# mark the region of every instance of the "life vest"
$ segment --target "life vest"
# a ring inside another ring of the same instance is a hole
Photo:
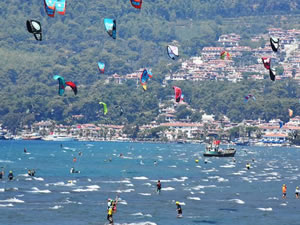
[[[282,189],[282,193],[286,193],[287,189],[286,186],[283,186]]]

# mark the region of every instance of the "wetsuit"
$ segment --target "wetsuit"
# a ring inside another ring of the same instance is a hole
[[[109,222],[109,224],[113,224],[113,209],[111,206],[108,210],[107,219]]]
[[[8,175],[8,179],[11,180],[12,180],[14,176],[13,177],[13,173],[9,173]]]
[[[300,191],[297,187],[295,191],[296,198],[299,198],[299,195]]]
[[[3,171],[1,171],[0,174],[0,180],[3,179]]]
[[[161,183],[159,182],[157,182],[157,192],[160,193],[161,191]]]
[[[178,212],[177,216],[182,216],[182,210],[181,205],[178,204],[177,207],[177,214]]]

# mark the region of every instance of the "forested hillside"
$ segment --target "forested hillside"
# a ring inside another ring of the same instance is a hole
[[[166,55],[166,44],[176,41],[180,49],[180,57],[184,59],[201,54],[202,46],[215,46],[218,38],[221,34],[233,32],[239,33],[245,41],[257,33],[264,33],[268,27],[300,28],[300,2],[295,0],[280,1],[270,0],[241,0],[237,1],[227,0],[168,0],[144,0],[142,9],[138,10],[132,7],[129,0],[78,1],[74,0],[67,1],[66,16],[56,14],[54,18],[46,16],[43,0],[20,1],[20,0],[0,1],[0,68],[0,120],[6,125],[12,127],[31,123],[36,120],[49,119],[70,123],[83,122],[136,123],[141,124],[153,120],[158,114],[158,102],[173,93],[170,87],[162,88],[161,82],[166,73],[177,68],[180,63],[171,61]],[[275,116],[286,117],[281,108],[297,102],[297,87],[293,84],[275,84],[266,91],[257,92],[259,101],[253,106],[245,106],[240,104],[237,93],[245,91],[245,88],[252,87],[258,90],[261,85],[272,85],[267,82],[253,83],[246,81],[242,84],[218,83],[195,83],[185,82],[181,84],[185,90],[186,101],[195,109],[203,109],[209,113],[224,114],[237,121],[246,118],[256,118],[261,117],[269,119]],[[148,91],[144,92],[132,82],[121,85],[105,85],[103,81],[109,75],[116,74],[123,75],[145,68],[151,68],[154,76]],[[72,92],[66,92],[64,96],[57,96],[57,82],[52,78],[56,73],[72,81],[78,85],[78,95],[74,97]],[[38,42],[27,32],[25,23],[27,19],[35,19],[41,21],[43,33],[43,42]],[[115,18],[117,22],[117,39],[113,40],[104,30],[103,18]],[[110,113],[104,118],[99,115],[99,100],[108,102]],[[106,62],[106,74],[98,74],[97,61]],[[126,113],[120,118],[114,109],[115,105],[122,105]],[[75,121],[71,115],[85,114],[81,121]],[[273,97],[270,101],[266,94]],[[278,90],[281,86],[283,94]]]

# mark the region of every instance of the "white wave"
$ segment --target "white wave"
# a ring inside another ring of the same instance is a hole
[[[206,173],[213,172],[217,172],[218,170],[214,168],[213,168],[209,170],[202,170],[202,172]]]
[[[0,204],[0,207],[13,207],[14,205],[10,203],[8,204]]]
[[[234,168],[235,166],[236,165],[228,164],[224,164],[226,165],[222,165],[219,167],[226,168]]]
[[[125,184],[125,186],[132,187],[133,187],[135,186],[131,183],[127,184]]]
[[[6,190],[4,188],[0,188],[0,192],[4,192]]]
[[[189,178],[187,177],[180,177],[180,179],[176,178],[172,178],[173,181],[179,182],[183,182]]]
[[[30,157],[27,159],[31,160],[36,158],[35,157]]]
[[[40,177],[33,177],[34,180],[40,181],[44,181],[44,178]]]
[[[86,180],[89,182],[93,181],[89,178]]]
[[[221,177],[219,179],[218,177],[218,182],[228,182],[229,180]]]
[[[187,199],[194,200],[198,200],[196,201],[202,200],[198,197],[187,197]]]
[[[121,158],[126,159],[133,159],[133,157],[124,156]]]
[[[127,202],[124,200],[119,200],[118,203],[119,204],[127,205]]]
[[[26,181],[32,181],[32,178],[25,178]]]
[[[270,208],[257,208],[258,210],[263,211],[272,211],[272,208],[268,207]]]
[[[27,174],[18,174],[19,178],[20,176],[23,177],[28,177],[30,176],[26,173]]]
[[[129,215],[136,216],[143,216],[143,213],[140,212],[131,214]]]
[[[91,185],[89,186],[85,186],[89,189],[100,189],[100,186],[96,185]]]
[[[143,183],[145,184],[141,184],[147,186],[151,186],[151,183]]]
[[[153,222],[149,222],[148,221],[144,222],[132,223],[127,223],[121,224],[115,223],[115,225],[157,225],[157,224]]]
[[[55,207],[49,207],[49,209],[50,209],[56,210],[62,208],[64,206],[58,205],[53,206]]]
[[[172,187],[171,187],[166,187],[161,189],[164,191],[172,191],[176,189]]]
[[[74,186],[76,182],[76,180],[71,180],[67,183],[61,182],[53,183],[45,184],[45,186],[51,186],[49,185],[58,186]]]
[[[148,178],[144,176],[140,176],[142,177],[133,177],[133,179],[138,180],[147,180]]]
[[[151,193],[137,193],[140,195],[147,196],[151,196]]]
[[[206,185],[208,186],[202,185],[197,185],[199,186],[192,187],[191,190],[198,190],[206,188],[216,188],[216,185]]]
[[[178,166],[174,165],[172,165],[167,167],[171,168],[176,168]]]
[[[268,200],[279,200],[279,198],[275,197],[269,197]]]
[[[282,206],[287,206],[287,203],[281,203],[283,204],[279,204]]]
[[[24,201],[16,198],[14,198],[16,197],[4,200],[0,200],[0,202],[15,203],[24,203]]]
[[[227,201],[232,201],[238,204],[244,204],[246,203],[242,200],[238,199],[232,199]]]
[[[52,192],[49,190],[41,190],[36,187],[33,187],[32,190],[34,191],[30,191],[28,192],[35,193],[40,193],[47,194]]]
[[[0,163],[15,163],[13,161],[7,160],[0,160]]]
[[[70,194],[70,192],[59,192],[62,194]]]
[[[122,180],[120,181],[101,181],[104,183],[130,183],[130,180]]]
[[[126,193],[133,192],[136,190],[134,189],[127,189],[123,190],[117,190],[114,192],[121,193]]]

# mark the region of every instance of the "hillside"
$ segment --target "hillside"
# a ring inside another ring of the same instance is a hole
[[[249,39],[253,35],[266,32],[267,27],[300,28],[300,2],[291,0],[282,2],[273,0],[267,2],[263,0],[221,1],[178,0],[164,1],[160,0],[144,1],[141,11],[134,9],[127,0],[83,1],[68,1],[66,16],[57,15],[53,18],[47,17],[41,0],[26,1],[12,0],[0,3],[1,26],[0,31],[0,54],[1,58],[0,85],[0,119],[4,124],[14,127],[30,123],[35,120],[52,119],[62,122],[93,122],[101,120],[114,123],[145,123],[154,119],[158,114],[158,99],[164,99],[167,94],[172,94],[172,90],[162,88],[160,84],[164,76],[170,69],[174,70],[178,67],[178,63],[170,61],[166,55],[166,45],[176,40],[179,46],[182,60],[200,54],[202,47],[206,45],[215,46],[218,38],[222,33],[238,32],[244,39]],[[116,73],[122,75],[136,71],[143,67],[151,68],[155,75],[150,88],[145,93],[133,83],[127,83],[123,85],[103,85],[106,76]],[[212,107],[203,99],[198,101],[193,98],[186,100],[196,109],[203,109],[216,114],[228,114],[232,119],[237,120],[248,117],[246,112],[230,114],[226,107]],[[74,97],[69,91],[62,97],[57,96],[57,84],[51,77],[58,73],[67,80],[75,81],[79,88],[79,94]],[[123,105],[127,113],[120,119],[116,113],[111,113],[105,119],[98,115],[98,100],[106,101],[112,109],[117,105]],[[42,22],[43,36],[43,42],[36,42],[32,35],[27,32],[25,24],[27,19],[36,19]],[[115,18],[117,22],[117,40],[111,39],[104,30],[103,19],[106,17]],[[186,90],[196,90],[214,102],[219,91],[215,85],[201,83],[200,87],[212,88],[210,96],[198,86],[194,88],[191,83],[187,82]],[[106,61],[106,75],[99,75],[97,68],[97,61]],[[72,115],[85,114],[83,121],[73,121]],[[232,92],[231,84],[219,84],[228,90],[228,97]],[[239,110],[238,103],[234,102],[232,110]],[[261,116],[266,115],[261,111]]]

